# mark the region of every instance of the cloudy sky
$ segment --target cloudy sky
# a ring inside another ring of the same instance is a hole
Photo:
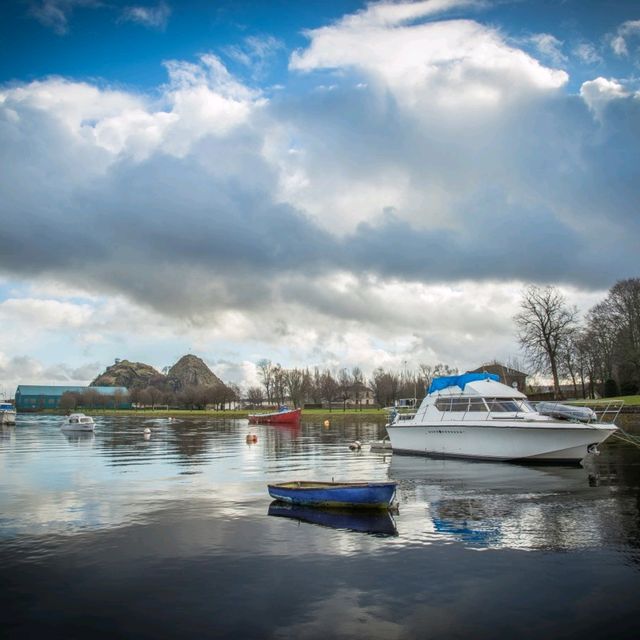
[[[208,0],[136,4],[114,0],[19,0],[0,4],[0,390],[11,397],[17,383],[86,383],[119,356],[164,368],[186,352],[200,354],[223,380],[254,384],[256,360],[268,358],[285,366],[416,368],[419,363],[445,362],[464,370],[488,360],[519,358],[512,319],[524,284],[555,284],[583,311],[602,299],[617,280],[640,275],[640,5],[634,1],[552,0],[431,0],[411,2]]]

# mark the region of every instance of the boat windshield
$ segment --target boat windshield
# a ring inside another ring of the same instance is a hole
[[[533,412],[535,411],[528,401],[516,398],[487,398],[486,400],[490,411],[495,412]]]
[[[448,412],[487,412],[488,410],[482,398],[474,397],[451,397],[447,398],[439,398],[436,402],[436,407],[439,411]]]

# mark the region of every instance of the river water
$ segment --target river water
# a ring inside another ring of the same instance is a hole
[[[0,587],[2,591],[2,638],[381,638],[638,638],[640,619],[640,450],[613,440],[582,467],[527,466],[432,459],[370,452],[367,442],[385,436],[383,424],[336,415],[328,429],[319,421],[304,421],[299,428],[247,424],[246,420],[146,421],[140,418],[97,418],[96,434],[66,435],[60,431],[60,417],[19,415],[17,425],[0,432]],[[267,481],[330,479],[398,480],[399,512],[391,516],[285,509],[270,504]],[[361,451],[351,451],[348,444],[356,439],[364,443]],[[638,433],[640,425],[626,423],[627,430]],[[257,443],[246,443],[249,432],[257,435]]]

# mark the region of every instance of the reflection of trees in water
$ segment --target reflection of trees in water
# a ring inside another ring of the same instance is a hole
[[[110,429],[100,429],[99,445],[113,464],[127,464],[133,457],[138,464],[146,459],[151,464],[161,449],[163,456],[177,455],[178,463],[188,461],[189,464],[202,464],[208,460],[214,442],[219,439],[227,439],[236,434],[238,429],[236,421],[200,421],[179,419],[174,421],[141,419],[122,421],[115,420],[109,423]],[[151,429],[151,434],[145,438],[143,430],[147,427]]]
[[[218,421],[214,422],[200,421],[184,421],[177,423],[170,423],[168,430],[169,434],[167,441],[168,447],[180,457],[182,461],[191,465],[196,464],[202,464],[209,460],[212,446],[216,440],[228,440],[229,436],[237,435],[237,424],[232,421]]]
[[[610,439],[602,449],[602,454],[589,462],[592,481],[595,486],[609,487],[616,508],[617,516],[620,522],[619,530],[626,538],[622,541],[635,549],[640,549],[640,449],[634,446],[616,439]],[[640,557],[635,554],[633,561],[640,564]]]
[[[287,455],[308,453],[310,447],[332,444],[343,444],[346,448],[353,440],[358,440],[364,444],[371,440],[378,440],[386,436],[385,421],[372,421],[371,418],[347,416],[340,419],[332,416],[328,427],[324,426],[324,418],[315,420],[302,420],[300,424],[295,426],[287,425],[256,425],[258,436],[262,441],[267,451],[277,457],[282,457]]]

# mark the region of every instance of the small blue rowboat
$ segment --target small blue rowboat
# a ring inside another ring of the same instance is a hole
[[[332,482],[294,481],[268,485],[268,491],[272,498],[286,503],[298,505],[349,508],[388,509],[394,497],[396,490],[396,482],[371,483],[363,482]]]

